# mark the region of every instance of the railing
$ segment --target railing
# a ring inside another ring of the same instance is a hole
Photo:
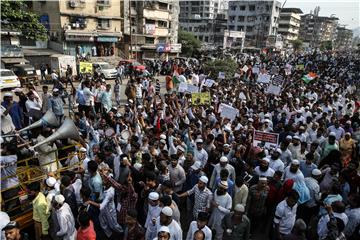
[[[73,165],[59,168],[59,162],[66,159],[70,159],[78,154],[75,152],[66,156],[62,158],[58,158],[58,152],[61,150],[65,150],[71,148],[75,146],[80,146],[80,144],[75,144],[73,145],[65,146],[65,147],[42,154],[47,155],[51,153],[56,152],[56,156],[55,160],[45,164],[37,166],[31,165],[31,161],[38,158],[36,157],[31,157],[17,161],[16,163],[18,167],[17,166],[16,174],[4,177],[1,178],[1,181],[14,177],[17,177],[19,181],[19,184],[5,189],[1,189],[1,196],[5,192],[14,189],[19,189],[18,194],[15,196],[7,199],[1,198],[2,202],[2,206],[7,206],[12,201],[19,199],[20,203],[21,203],[23,198],[27,194],[19,194],[26,192],[26,185],[27,185],[33,182],[38,182],[44,180],[49,176],[45,173],[40,168],[51,164],[56,163],[58,168],[56,172],[54,173],[56,177],[60,177],[60,173],[72,168],[81,166],[82,162],[77,163]],[[28,201],[24,204],[20,204],[17,206],[6,211],[12,220],[19,218],[31,211],[31,202]],[[1,166],[1,168],[6,167],[7,166]],[[26,165],[24,166],[18,166],[20,165]],[[23,223],[26,225],[29,223]],[[16,214],[12,213],[15,212]]]

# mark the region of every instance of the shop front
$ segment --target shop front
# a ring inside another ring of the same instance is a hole
[[[89,55],[91,56],[92,55],[92,51],[95,46],[95,37],[96,37],[95,33],[81,33],[77,32],[75,33],[71,33],[65,32],[65,40],[66,40],[64,48],[64,53],[68,55],[79,56],[83,57],[84,58]]]
[[[115,36],[99,36],[95,38],[97,39],[96,40],[95,44],[96,48],[96,52],[92,51],[92,56],[96,56],[100,57],[105,56],[117,56],[118,54],[117,44],[119,40],[119,37]]]

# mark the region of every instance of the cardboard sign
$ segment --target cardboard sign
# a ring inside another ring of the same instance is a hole
[[[80,69],[80,73],[91,73],[93,72],[93,68],[92,63],[86,62],[80,62],[79,67]]]
[[[240,78],[242,76],[240,74],[236,73],[234,74],[234,78]]]
[[[240,92],[239,95],[239,99],[244,100],[246,100],[246,97],[244,93],[242,92]]]
[[[239,113],[239,110],[232,107],[232,106],[225,104],[221,103],[219,107],[219,111],[221,112],[220,116],[223,118],[228,118],[226,119],[234,120]]]
[[[245,72],[246,73],[247,72],[249,68],[245,65],[241,70]]]
[[[266,90],[266,93],[270,94],[279,95],[281,91],[281,87],[279,86],[278,86],[271,84],[271,86],[270,84]]]
[[[253,146],[258,147],[269,149],[275,149],[278,147],[279,135],[280,134],[264,132],[255,130],[253,136]]]
[[[225,79],[225,72],[219,72],[218,75],[218,79]]]
[[[283,82],[284,82],[284,78],[280,75],[277,75],[273,77],[272,83],[277,86],[282,86]]]
[[[257,82],[260,83],[270,83],[270,75],[266,74],[259,74],[258,77]]]
[[[206,79],[203,85],[207,87],[212,87],[214,85],[215,81],[211,79]]]
[[[192,104],[195,105],[210,105],[211,101],[210,97],[210,93],[208,92],[203,92],[199,93],[193,93],[191,94]]]
[[[296,64],[296,69],[299,70],[304,70],[304,64],[298,64],[297,66]]]
[[[182,82],[179,84],[178,91],[179,92],[185,92],[194,93],[198,92],[199,88],[198,90],[198,87],[193,85]]]

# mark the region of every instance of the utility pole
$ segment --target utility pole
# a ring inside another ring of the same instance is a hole
[[[132,30],[131,25],[132,27],[131,12],[131,0],[129,0],[129,23],[130,39],[130,52],[131,56],[130,59],[134,58],[133,57],[133,53],[132,38]]]

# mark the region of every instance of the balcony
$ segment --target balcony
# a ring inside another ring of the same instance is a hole
[[[68,5],[71,8],[85,8],[86,4],[86,0],[69,0]]]

